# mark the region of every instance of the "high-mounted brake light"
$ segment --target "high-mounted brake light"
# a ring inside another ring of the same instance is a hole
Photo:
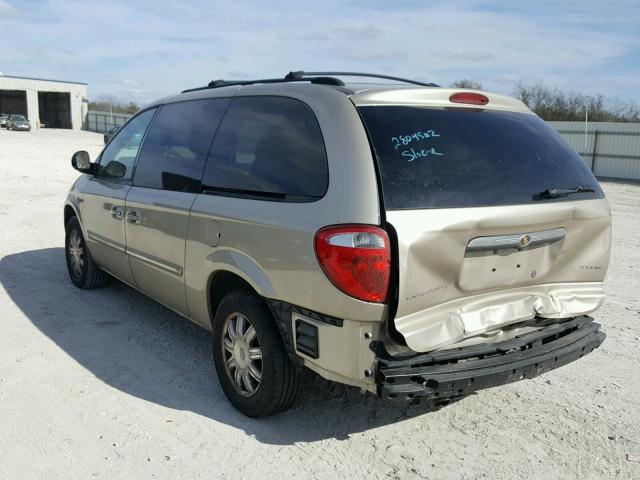
[[[379,227],[362,225],[342,225],[323,228],[316,233],[314,245],[317,258],[323,270],[329,279],[338,289],[351,296],[367,302],[384,303],[387,299],[390,274],[390,249],[389,238],[386,232]]]
[[[449,97],[450,102],[455,103],[461,103],[479,105],[486,105],[489,101],[488,97],[482,94],[471,92],[460,92],[454,94]]]

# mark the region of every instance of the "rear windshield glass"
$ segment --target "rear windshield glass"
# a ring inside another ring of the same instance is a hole
[[[371,139],[379,167],[385,207],[389,210],[504,205],[551,201],[590,199],[604,197],[600,187],[583,160],[556,132],[537,116],[525,113],[468,109],[442,109],[411,106],[366,106],[359,109]],[[585,192],[541,200],[539,194],[548,189],[572,189],[579,186],[592,189],[596,192]]]

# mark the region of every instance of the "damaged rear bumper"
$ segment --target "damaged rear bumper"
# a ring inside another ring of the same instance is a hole
[[[376,379],[380,396],[387,398],[419,399],[445,403],[462,397],[475,391],[532,377],[569,363],[589,353],[600,345],[606,336],[590,316],[581,316],[561,323],[547,323],[539,329],[502,342],[449,349],[407,357],[392,357],[387,354],[382,343],[375,343],[372,347],[376,352],[378,359]]]

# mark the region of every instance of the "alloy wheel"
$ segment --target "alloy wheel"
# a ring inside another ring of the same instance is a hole
[[[249,397],[255,394],[259,388],[262,377],[262,351],[256,331],[248,318],[239,312],[235,312],[228,316],[223,326],[222,349],[225,370],[237,392],[244,397]]]
[[[78,278],[82,277],[85,262],[84,257],[84,251],[83,242],[78,230],[74,229],[71,233],[69,239],[68,253],[71,265],[74,275]]]

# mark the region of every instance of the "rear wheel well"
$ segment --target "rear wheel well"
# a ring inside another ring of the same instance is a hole
[[[247,291],[258,294],[257,293],[254,288],[245,280],[236,274],[228,271],[221,271],[214,273],[210,283],[209,294],[211,313],[211,318],[215,317],[217,309],[220,303],[225,296],[232,291],[237,290]]]
[[[213,273],[210,282],[209,289],[210,315],[212,328],[218,308],[224,297],[232,291],[237,290],[253,294],[257,296],[261,303],[264,303],[271,315],[275,328],[279,333],[284,344],[290,360],[297,366],[302,366],[302,360],[298,358],[295,352],[291,321],[291,312],[294,306],[281,301],[272,300],[262,296],[253,286],[237,274],[224,270]]]
[[[77,216],[74,209],[69,205],[64,206],[64,222],[65,228],[69,221],[72,217]]]

